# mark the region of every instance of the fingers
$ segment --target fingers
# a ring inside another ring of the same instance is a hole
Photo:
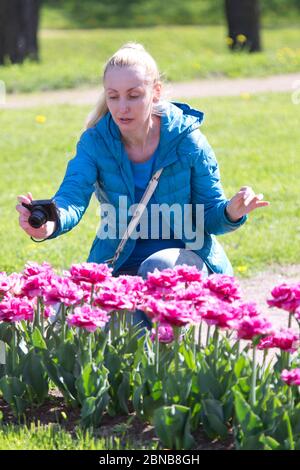
[[[255,195],[254,190],[253,192],[252,188],[249,188],[245,193],[243,197],[244,203],[245,206],[247,207],[252,201],[256,196]]]
[[[16,210],[21,214],[24,216],[26,216],[28,220],[29,214],[30,216],[30,211],[21,204],[17,204],[19,205],[16,205]]]
[[[240,188],[240,189],[236,196],[238,197],[236,198],[243,200],[244,206],[247,207],[251,204],[254,203],[259,206],[265,206],[270,204],[268,202],[266,205],[266,201],[262,201],[265,196],[261,193],[260,193],[256,195],[251,186],[244,186]],[[261,201],[263,202],[258,204],[258,201]]]
[[[265,207],[266,207],[270,205],[270,202],[268,201],[264,201],[263,198],[263,194],[257,194],[259,195],[254,195],[254,196],[249,203],[247,207],[248,208],[248,212],[250,212],[258,208]]]
[[[28,219],[30,212],[27,208],[22,205],[23,201],[25,204],[29,204],[32,202],[33,198],[31,192],[28,192],[26,196],[22,195],[17,196],[17,199],[20,204],[16,205],[16,210],[21,214],[28,217],[26,218]]]
[[[243,202],[245,206],[248,206],[251,201],[255,195],[255,194],[252,188],[247,186],[243,186],[245,187],[241,187],[237,194],[234,197],[234,199],[238,200]]]
[[[263,194],[259,194],[254,197],[252,202],[255,204],[255,208],[259,207],[263,207],[271,205],[269,201],[264,201],[263,198],[264,197]]]
[[[29,196],[19,195],[18,197],[17,195],[17,200],[22,203],[23,202],[28,203],[26,204],[30,204],[31,200]]]

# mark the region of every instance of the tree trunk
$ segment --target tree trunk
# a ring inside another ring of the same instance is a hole
[[[250,51],[248,52],[256,52],[261,51],[260,30],[260,9],[259,0],[225,0],[225,10],[228,26],[229,46],[232,50],[238,50],[245,49]]]
[[[38,42],[37,38],[39,18],[40,0],[20,0],[22,3],[21,16],[20,20],[21,22],[21,26],[22,34],[24,38],[25,46],[25,56],[30,58],[34,60],[39,60],[39,53]]]
[[[0,65],[5,64],[6,57],[12,63],[22,63],[26,57],[36,60],[40,59],[39,58],[38,41],[37,37],[38,29],[40,4],[40,0],[0,0]]]
[[[6,9],[6,1],[4,0],[0,0],[0,65],[4,65],[5,50],[6,46],[5,45],[5,29]]]

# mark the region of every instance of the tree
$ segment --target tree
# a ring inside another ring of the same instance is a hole
[[[243,49],[249,50],[249,52],[256,52],[261,50],[260,29],[260,7],[259,0],[225,0],[225,10],[228,26],[229,46],[232,50]]]
[[[39,60],[39,52],[37,35],[38,29],[40,5],[40,0],[0,0],[0,65],[5,63],[7,57],[11,63],[22,63],[26,57],[34,60]]]

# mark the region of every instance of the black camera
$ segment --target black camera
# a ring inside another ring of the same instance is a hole
[[[44,224],[49,221],[53,221],[57,223],[59,219],[58,214],[58,210],[55,203],[52,199],[48,199],[44,200],[33,200],[30,204],[22,203],[22,205],[28,209],[31,213],[28,220],[29,224],[34,228],[40,228]]]

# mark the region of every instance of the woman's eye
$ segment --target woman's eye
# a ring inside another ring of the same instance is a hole
[[[109,99],[113,100],[118,98],[116,97],[118,96],[109,96]]]
[[[138,98],[140,96],[138,95],[130,95],[129,97],[132,99]]]

